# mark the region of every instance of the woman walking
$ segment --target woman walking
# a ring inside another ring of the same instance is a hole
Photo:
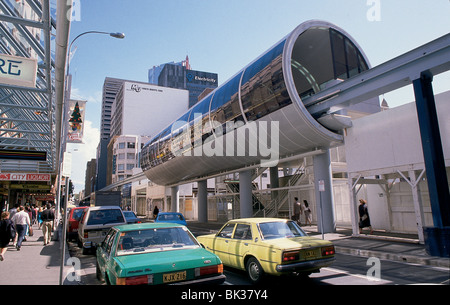
[[[15,228],[13,222],[9,219],[10,213],[6,211],[1,214],[0,227],[0,261],[4,261],[4,255],[7,250],[7,247],[11,239],[14,239],[15,235]]]

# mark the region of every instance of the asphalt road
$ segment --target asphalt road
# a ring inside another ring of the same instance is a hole
[[[316,286],[321,285],[399,285],[422,284],[449,284],[449,269],[383,260],[371,259],[351,255],[337,254],[335,263],[331,267],[321,269],[320,273],[313,273],[309,278],[299,277],[286,277],[282,278],[274,277],[267,277],[265,281],[262,285],[268,284],[272,287],[284,287],[288,285],[296,284]],[[69,242],[69,252],[72,257],[76,257],[81,261],[80,280],[79,285],[103,285],[96,279],[95,270],[96,259],[95,254],[83,255],[81,249],[77,247],[76,242]],[[224,285],[251,285],[244,271],[226,268],[224,272],[227,277],[227,279]]]

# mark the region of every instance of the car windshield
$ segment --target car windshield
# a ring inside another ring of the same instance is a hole
[[[77,209],[73,210],[72,219],[73,217],[73,219],[78,221],[81,217],[84,211],[84,209]]]
[[[201,247],[195,239],[185,227],[173,227],[171,228],[162,228],[139,230],[129,231],[120,233],[120,237],[117,248],[117,256],[150,252],[156,252]]]
[[[123,211],[124,216],[127,218],[136,218],[136,214],[135,216],[134,212],[130,211]]]
[[[125,221],[121,212],[119,209],[103,209],[101,210],[94,210],[90,211],[89,218],[87,222],[87,225],[103,225],[113,223],[120,223],[125,222]]]
[[[170,220],[183,220],[183,217],[179,214],[162,214],[159,216],[159,220],[169,221]]]
[[[285,222],[274,222],[260,223],[259,226],[261,234],[264,239],[288,238],[306,236],[308,235],[293,221],[287,221]]]

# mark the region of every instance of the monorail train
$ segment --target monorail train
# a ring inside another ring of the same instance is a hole
[[[182,116],[149,141],[142,149],[140,162],[142,169],[150,180],[159,185],[173,185],[224,172],[242,168],[260,163],[267,166],[275,166],[279,158],[335,146],[343,143],[343,137],[339,130],[335,130],[319,123],[317,115],[313,116],[309,113],[302,100],[368,69],[370,64],[357,44],[346,32],[334,25],[323,21],[313,20],[302,24],[258,58],[251,63],[192,107]]]

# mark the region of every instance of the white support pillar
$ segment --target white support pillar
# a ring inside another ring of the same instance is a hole
[[[350,198],[350,211],[352,228],[352,232],[353,236],[358,236],[359,234],[359,217],[358,213],[357,196],[357,191],[355,189],[358,182],[361,177],[361,175],[357,175],[359,176],[356,178],[350,176],[349,178]]]
[[[208,218],[207,193],[207,180],[203,180],[198,182],[198,195],[197,199],[198,203],[198,221],[201,223],[206,223],[208,222]]]
[[[239,176],[240,198],[240,218],[249,218],[253,216],[252,195],[252,189],[251,170],[246,170],[248,171],[239,172]]]
[[[174,212],[179,212],[179,187],[177,186],[173,186],[175,187],[171,187],[171,211]]]
[[[423,206],[419,187],[418,185],[422,177],[425,172],[423,169],[421,173],[418,178],[414,170],[408,170],[409,180],[399,171],[400,175],[405,179],[411,187],[414,207],[416,219],[418,234],[419,242],[423,244],[424,242],[423,223],[424,217]]]
[[[424,169],[418,178],[417,178],[414,170],[410,170],[412,171],[409,171],[409,176],[411,181],[413,200],[417,225],[419,242],[424,245],[424,239],[423,224],[424,216],[422,200],[419,187],[419,183],[423,174],[424,174],[425,170]]]

